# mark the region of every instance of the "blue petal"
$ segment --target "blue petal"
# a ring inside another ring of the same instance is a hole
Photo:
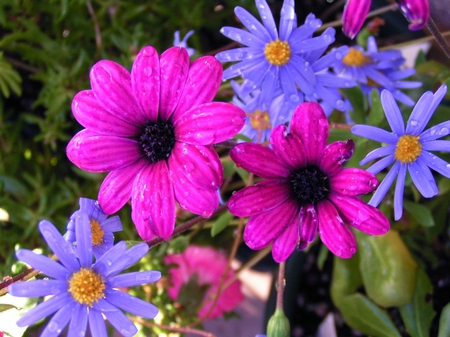
[[[380,160],[368,168],[367,167],[367,171],[373,174],[377,174],[378,173],[390,165],[395,161],[395,157],[394,155],[390,155]]]
[[[383,180],[378,187],[368,204],[373,206],[375,207],[379,205],[387,193],[394,180],[399,172],[400,164],[399,162],[396,162]]]
[[[429,128],[420,135],[420,139],[422,143],[433,141],[439,138],[446,136],[450,134],[450,121],[445,121],[447,122],[444,122]]]
[[[318,60],[312,65],[313,69],[314,72],[318,72],[322,70],[327,69],[347,55],[349,51],[349,49],[347,46],[343,46],[338,48],[334,49]]]
[[[101,299],[94,307],[94,311],[101,310],[102,314],[104,314],[108,320],[123,336],[128,337],[134,336],[137,332],[137,329],[133,323],[119,310],[115,307],[111,305],[105,300]]]
[[[398,136],[395,135],[383,129],[377,127],[366,125],[361,125],[357,124],[352,127],[351,132],[356,135],[362,137],[366,138],[383,143],[391,144],[392,145],[396,145],[398,141]]]
[[[121,292],[116,290],[108,289],[105,292],[106,300],[110,303],[132,314],[140,316],[151,319],[155,317],[158,313],[158,309],[152,304],[132,296],[127,293]]]
[[[402,216],[403,208],[403,197],[405,181],[406,176],[407,166],[406,164],[400,164],[400,168],[398,174],[395,188],[394,197],[394,217],[397,222]]]
[[[77,253],[81,267],[86,268],[90,268],[92,264],[93,251],[92,250],[92,235],[90,221],[86,213],[79,212],[74,218],[77,243]]]
[[[61,292],[64,292],[68,290],[68,284],[67,280],[37,280],[33,281],[25,282],[20,282],[12,284],[9,288],[9,292],[14,296],[23,297],[38,297],[50,295],[55,295]]]
[[[220,30],[223,35],[224,35],[229,38],[244,45],[251,47],[260,47],[264,48],[266,44],[265,42],[258,37],[245,30],[236,28],[234,27],[224,27]]]
[[[432,115],[434,111],[430,112],[428,108],[431,103],[433,98],[433,94],[429,91],[424,93],[416,104],[409,118],[407,123],[406,134],[415,135],[419,135],[423,130],[427,124]]]
[[[276,40],[278,38],[278,34],[274,19],[271,11],[270,8],[265,0],[256,0],[255,3],[258,10],[263,23],[270,35],[272,39],[272,40]]]
[[[29,311],[23,316],[18,320],[16,324],[20,327],[25,327],[30,325],[52,314],[70,302],[74,302],[71,296],[68,292],[64,292],[56,295],[48,300],[41,303]]]
[[[69,327],[68,332],[68,336],[66,337],[75,337],[84,336],[86,332],[87,325],[88,319],[88,309],[86,305],[82,305],[78,303],[76,303],[72,317]]]
[[[431,151],[435,151],[450,152],[450,141],[446,140],[435,140],[431,141],[422,143],[422,149],[424,150]]]
[[[421,157],[418,157],[416,161],[410,164],[408,168],[410,175],[414,184],[422,195],[426,198],[430,198],[434,196],[438,193],[438,189],[436,183],[430,170],[425,163]]]
[[[234,11],[236,15],[245,27],[253,34],[261,39],[263,41],[268,42],[273,39],[267,30],[257,19],[246,10],[241,7],[236,7]]]
[[[97,337],[108,337],[108,336],[104,320],[102,314],[98,311],[94,310],[90,310],[88,318],[89,318],[89,328],[90,326],[91,335]]]
[[[281,12],[279,35],[281,41],[287,41],[293,29],[297,27],[297,20],[295,12],[295,4],[294,0],[285,0],[282,7]]]
[[[136,272],[118,275],[113,277],[106,282],[107,288],[121,288],[130,287],[138,285],[145,284],[158,281],[161,277],[161,272],[157,271],[144,271],[140,272]]]
[[[108,219],[107,219],[101,223],[101,225],[102,229],[106,232],[117,232],[122,230],[123,229],[121,221],[119,216],[114,216]]]
[[[16,252],[17,258],[22,261],[28,264],[35,269],[40,271],[46,275],[56,279],[61,279],[66,280],[71,274],[65,267],[53,260],[45,256],[38,254],[26,249],[21,249]]]
[[[69,304],[61,308],[52,318],[41,333],[40,336],[41,337],[59,336],[62,331],[68,324],[71,318],[73,313],[74,307],[73,303],[69,303]]]
[[[48,245],[59,259],[60,261],[69,271],[74,272],[80,270],[80,265],[78,261],[70,244],[66,242],[53,224],[46,220],[44,220],[39,223],[39,229],[41,233]]]
[[[89,218],[92,219],[97,220],[99,223],[107,219],[107,215],[103,212],[98,202],[98,201],[86,198],[80,198],[79,200],[80,210],[88,214]]]
[[[435,171],[448,178],[450,178],[450,164],[435,155],[431,153],[426,151],[422,151],[421,157],[427,166],[434,170]]]
[[[127,246],[125,242],[121,241],[102,255],[94,264],[91,269],[100,274],[105,278],[107,272],[119,257],[123,255],[126,252]]]
[[[295,83],[290,75],[289,68],[285,66],[284,67],[280,67],[280,80],[282,89],[287,101],[292,101],[290,102],[296,103],[300,100],[297,89]]]
[[[405,128],[403,118],[399,108],[394,98],[390,92],[384,89],[381,94],[381,100],[384,111],[389,124],[393,132],[398,136],[402,136],[405,132]]]
[[[376,149],[372,151],[368,154],[366,156],[360,163],[361,166],[366,164],[371,161],[385,156],[394,154],[396,147],[395,145],[388,145]]]
[[[215,55],[216,59],[222,62],[232,62],[246,60],[254,59],[255,56],[259,56],[263,55],[263,52],[261,48],[240,47],[242,48],[236,48],[221,52]]]
[[[123,254],[117,258],[114,262],[108,269],[104,275],[105,278],[108,279],[111,277],[116,275],[125,269],[129,267],[137,262],[148,252],[149,248],[146,243],[141,243],[134,246],[129,249]]]

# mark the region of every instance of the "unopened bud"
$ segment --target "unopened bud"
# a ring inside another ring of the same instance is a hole
[[[285,315],[283,310],[279,309],[278,308],[268,322],[267,337],[289,337],[290,335],[290,325],[289,321]]]

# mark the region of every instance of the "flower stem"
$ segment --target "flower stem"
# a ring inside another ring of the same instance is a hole
[[[284,300],[284,293],[286,280],[285,279],[285,272],[286,262],[284,261],[279,264],[279,268],[277,282],[277,290],[276,309],[278,309],[283,310]]]
[[[205,331],[195,329],[188,327],[180,327],[168,326],[155,323],[148,322],[138,317],[129,317],[131,321],[151,328],[156,327],[164,330],[177,332],[193,334],[201,336],[210,337],[217,337],[213,334]]]
[[[428,29],[447,57],[450,58],[450,47],[446,40],[444,38],[434,21],[430,16],[428,21],[427,23],[427,27]]]

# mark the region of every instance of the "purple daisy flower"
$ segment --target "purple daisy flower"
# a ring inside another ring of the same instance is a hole
[[[189,56],[192,56],[195,52],[196,51],[192,48],[189,48],[187,44],[187,40],[190,39],[188,38],[194,34],[194,30],[190,30],[181,41],[180,38],[180,33],[179,31],[175,31],[174,35],[174,39],[173,46],[176,46],[185,48],[187,51]]]
[[[353,80],[356,84],[360,86],[364,93],[368,95],[375,88],[381,92],[385,89],[390,91],[398,101],[410,106],[414,105],[414,101],[399,89],[408,89],[420,87],[423,83],[412,81],[403,81],[406,78],[416,73],[415,69],[400,69],[406,61],[399,50],[392,50],[379,52],[374,37],[370,36],[367,42],[367,53],[362,47],[358,46],[351,47],[346,56],[341,59],[334,62],[333,67],[335,72],[340,76]]]
[[[229,201],[230,212],[237,216],[250,217],[244,231],[244,240],[249,247],[256,250],[261,249],[272,243],[272,254],[277,263],[286,260],[296,247],[303,250],[314,240],[318,232],[323,243],[336,255],[343,258],[350,258],[356,251],[356,241],[348,225],[371,235],[385,234],[389,229],[389,223],[386,217],[375,207],[366,204],[357,196],[373,191],[379,183],[374,175],[364,170],[356,168],[342,168],[342,164],[352,156],[354,148],[353,140],[339,141],[326,145],[329,131],[329,125],[325,113],[319,104],[311,102],[300,104],[294,112],[289,133],[284,125],[279,125],[273,130],[270,140],[272,148],[252,143],[239,144],[229,152],[237,165],[265,179],[253,186],[247,187],[233,194]]]
[[[108,336],[105,324],[104,317],[124,336],[134,336],[138,330],[120,309],[147,318],[154,318],[159,310],[154,306],[115,288],[129,287],[154,282],[160,279],[161,275],[160,271],[152,271],[134,272],[120,275],[118,274],[138,261],[147,253],[149,248],[146,243],[141,243],[127,250],[126,242],[120,242],[109,250],[93,263],[92,248],[92,238],[89,217],[84,213],[78,212],[74,217],[78,247],[77,254],[72,250],[70,245],[50,222],[44,220],[39,223],[40,232],[49,246],[58,258],[60,263],[26,249],[19,250],[16,254],[18,259],[30,265],[53,279],[46,279],[27,282],[14,283],[7,288],[12,296],[31,297],[53,296],[29,311],[17,321],[17,325],[23,327],[31,325],[46,317],[55,313],[40,336],[58,336],[69,323],[68,336],[84,336],[89,322],[91,334],[97,337]]]
[[[159,57],[155,49],[151,46],[143,48],[136,58],[131,73],[115,62],[103,60],[94,65],[90,73],[92,90],[81,91],[74,97],[72,108],[75,118],[86,128],[73,137],[67,147],[67,155],[72,162],[83,170],[94,172],[110,172],[101,185],[98,200],[104,212],[109,215],[119,210],[131,198],[133,220],[140,235],[146,241],[156,236],[166,239],[172,235],[175,224],[176,200],[182,208],[205,217],[211,216],[219,203],[218,190],[222,183],[223,168],[217,154],[212,145],[230,138],[240,131],[245,121],[245,112],[231,103],[211,102],[220,86],[222,75],[222,65],[212,56],[201,57],[189,65],[189,56],[184,48],[172,47]]]
[[[90,222],[92,237],[92,246],[94,255],[97,259],[114,245],[114,233],[123,230],[119,216],[114,216],[108,219],[108,215],[103,212],[97,201],[85,198],[80,198],[79,201],[80,209],[72,215],[67,226],[67,231],[64,236],[69,243],[76,244],[76,236],[75,223],[74,219],[78,212],[85,212],[90,220]]]
[[[450,134],[450,122],[446,122],[433,126],[427,130],[423,131],[437,107],[447,92],[447,87],[443,84],[434,94],[429,91],[423,94],[413,109],[405,128],[402,114],[391,93],[385,90],[381,95],[381,102],[387,119],[392,130],[392,133],[377,127],[366,125],[356,125],[352,127],[352,132],[356,135],[387,144],[369,153],[359,164],[363,165],[375,159],[382,158],[366,170],[375,175],[390,165],[394,164],[384,179],[380,184],[369,203],[374,206],[378,206],[387,193],[396,176],[397,178],[394,195],[394,216],[396,221],[401,218],[403,210],[403,196],[406,174],[408,170],[414,184],[422,195],[426,198],[431,198],[439,192],[430,168],[450,179],[450,164],[428,151],[435,151],[450,152],[450,141],[437,139]]]
[[[225,36],[246,46],[218,53],[215,57],[222,62],[231,62],[240,61],[225,70],[223,76],[224,80],[240,76],[246,80],[242,89],[242,96],[246,96],[255,89],[261,90],[261,98],[267,106],[271,100],[276,88],[281,87],[286,99],[296,106],[303,101],[301,93],[313,93],[317,80],[315,72],[307,55],[311,53],[322,55],[334,40],[334,29],[330,28],[320,36],[313,37],[313,33],[320,27],[321,21],[312,14],[309,15],[304,25],[297,27],[297,20],[295,12],[295,0],[284,0],[281,12],[280,26],[278,31],[269,6],[265,0],[255,0],[256,5],[262,20],[262,24],[247,11],[240,7],[235,7],[235,14],[247,29],[245,30],[232,27],[224,27],[220,30]]]

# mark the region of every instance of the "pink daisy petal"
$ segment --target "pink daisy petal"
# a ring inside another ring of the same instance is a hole
[[[274,151],[260,144],[248,143],[242,143],[235,146],[230,152],[230,156],[237,166],[242,168],[263,178],[270,179],[280,179],[288,177],[290,173],[289,169],[285,167],[282,161],[275,155]]]
[[[328,140],[329,126],[327,118],[321,106],[317,102],[301,103],[295,110],[290,124],[291,132],[297,135],[303,144],[306,151],[308,162],[310,164],[316,164],[320,156],[320,155]]]
[[[223,168],[218,155],[214,148],[200,145],[192,145],[184,143],[176,142],[168,161],[169,168],[172,177],[177,176],[179,181],[188,180],[197,188],[202,189],[208,189],[216,192],[219,187],[221,186],[223,178]]]
[[[310,243],[314,241],[316,237],[317,233],[318,226],[318,218],[317,213],[313,204],[309,204],[302,207],[300,214],[300,218],[299,237],[300,237],[299,244],[299,249],[302,250],[308,247]]]
[[[121,209],[131,197],[131,193],[134,180],[139,173],[144,167],[144,166],[149,165],[148,160],[142,159],[128,166],[111,172],[106,176],[101,185],[99,190],[98,199],[103,211],[107,214],[111,214],[115,213]]]
[[[141,149],[138,143],[134,140],[126,138],[100,135],[85,129],[76,134],[69,143],[66,150],[68,158],[77,166],[84,170],[92,172],[107,172],[123,168],[135,162],[142,157]]]
[[[145,241],[149,241],[156,237],[156,235],[152,232],[151,227],[152,227],[151,223],[151,219],[144,220],[141,214],[145,214],[146,213],[142,212],[140,207],[132,207],[131,217],[133,222],[140,237]]]
[[[165,51],[160,57],[161,79],[160,119],[163,121],[167,121],[175,110],[180,100],[186,81],[189,69],[189,57],[187,52],[184,48],[176,47],[172,47]]]
[[[239,132],[242,128],[245,122],[245,114],[242,109],[230,103],[217,102],[202,104],[191,109],[180,115],[174,120],[174,124],[176,139],[181,142],[186,142],[191,144],[210,145],[229,139]]]
[[[336,209],[333,204],[326,200],[324,200],[318,203],[317,208],[319,223],[319,234],[323,243],[327,246],[332,253],[342,258],[349,258],[356,252],[357,244],[355,239],[351,231],[343,222]]]
[[[108,112],[117,117],[136,125],[143,125],[146,121],[145,117],[141,112],[137,105],[132,93],[131,80],[131,75],[124,67],[112,61],[106,60],[101,60],[94,65],[90,72],[90,80],[93,92],[99,102]]]
[[[160,96],[160,70],[158,53],[153,47],[149,46],[142,49],[137,56],[133,64],[131,75],[131,83],[134,96],[137,104],[140,108],[142,113],[148,121],[155,122],[158,120],[158,116]]]
[[[261,213],[250,218],[244,230],[244,241],[250,248],[256,250],[264,248],[274,240],[294,221],[298,218],[299,209],[297,204],[298,203],[292,200],[288,200],[275,208],[269,211]]]
[[[126,121],[113,115],[106,111],[100,103],[99,103],[92,90],[85,90],[76,94],[72,102],[72,111],[74,116],[79,123],[86,128],[87,128],[96,133],[103,135],[110,135],[126,137],[132,137],[139,133],[140,129],[135,125],[130,124]]]
[[[349,225],[361,231],[370,235],[381,235],[386,233],[390,228],[390,223],[384,214],[376,208],[370,205],[368,205],[358,198],[339,195],[340,194],[330,193],[329,197],[330,201],[334,204],[343,220]]]
[[[280,236],[273,241],[272,252],[273,257],[275,261],[279,263],[284,261],[291,255],[299,241],[298,224],[298,219],[294,219],[293,223],[286,228]]]
[[[291,187],[285,182],[277,180],[266,180],[238,191],[232,195],[228,203],[228,207],[231,213],[237,216],[244,217],[253,216],[263,212],[266,212],[278,206],[284,202],[290,197]]]
[[[306,155],[306,151],[299,137],[293,133],[288,133],[286,126],[280,125],[275,127],[271,134],[270,142],[275,153],[278,158],[288,165],[291,170],[295,170],[302,167],[306,166],[307,160]]]
[[[328,175],[329,177],[334,175],[341,171],[343,163],[350,159],[353,154],[355,147],[353,140],[349,139],[346,141],[340,141],[334,142],[330,144],[325,147],[320,155],[319,161],[318,165],[322,171]]]
[[[211,102],[215,96],[221,83],[223,70],[220,62],[211,56],[205,56],[196,60],[191,64],[185,86],[179,103],[171,120],[175,121],[187,111],[196,106],[204,103]]]
[[[356,196],[369,193],[376,189],[378,185],[378,180],[373,174],[362,169],[354,168],[346,168],[330,178],[330,189],[335,192],[340,194],[352,196]]]
[[[168,166],[165,161],[160,161],[142,169],[134,182],[132,192],[132,207],[135,208],[137,213],[135,217],[147,221],[152,232],[163,239],[167,239],[172,235],[174,228],[176,215],[175,200],[173,188],[173,184],[170,178]]]

